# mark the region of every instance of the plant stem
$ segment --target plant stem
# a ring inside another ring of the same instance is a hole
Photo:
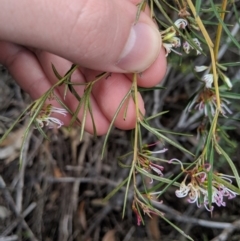
[[[139,118],[139,114],[138,97],[138,92],[137,79],[137,75],[135,72],[133,75],[133,82],[134,94],[134,98],[136,114],[135,132],[134,135],[134,148],[133,153],[134,151],[133,158],[133,164],[135,167],[136,160],[137,162],[138,148],[138,131],[139,127],[138,126]],[[135,186],[135,175],[133,175],[134,184]]]
[[[214,51],[214,55],[217,62],[219,48],[220,44],[221,37],[222,33],[222,25],[220,22],[218,25],[216,37],[215,42]],[[222,4],[221,9],[222,12],[220,16],[222,20],[224,20],[227,4],[228,1],[226,0],[222,0]]]
[[[192,12],[199,27],[206,41],[210,52],[211,58],[212,67],[214,83],[216,98],[217,110],[215,115],[218,115],[219,111],[221,111],[221,104],[219,92],[218,81],[218,76],[216,68],[216,61],[213,48],[214,48],[214,46],[211,39],[202,22],[198,14],[197,13],[195,8],[191,0],[187,0],[187,2]],[[215,133],[215,128],[214,131]]]
[[[195,8],[191,0],[187,0],[189,6],[192,12],[199,27],[203,35],[206,40],[209,47],[209,48],[213,48],[214,46],[212,41],[210,37],[209,36],[208,32],[206,31],[205,27],[202,22],[198,14],[197,13]]]
[[[135,193],[136,187],[137,189],[136,182],[135,171],[138,154],[138,136],[139,118],[138,95],[137,78],[137,74],[135,73],[133,74],[133,78],[132,91],[134,92],[133,95],[133,99],[135,103],[136,117],[135,129],[134,138],[133,154],[133,158],[126,187],[126,190],[124,199],[123,212],[122,217],[124,217],[125,213],[126,206],[128,193],[130,185],[131,179],[132,177],[133,179],[134,191]],[[134,192],[134,196],[136,195]]]

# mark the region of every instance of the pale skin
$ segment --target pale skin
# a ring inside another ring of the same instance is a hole
[[[140,15],[139,22],[134,26],[138,0],[74,0],[70,1],[62,0],[0,0],[0,63],[6,66],[21,88],[30,94],[33,99],[37,99],[51,87],[57,80],[51,68],[51,62],[63,76],[73,63],[78,64],[80,68],[72,75],[72,81],[81,83],[93,80],[96,75],[104,71],[112,72],[111,77],[103,79],[94,86],[91,97],[91,102],[98,135],[102,135],[106,133],[110,123],[119,104],[131,86],[133,72],[142,73],[138,78],[138,85],[144,87],[152,87],[159,83],[164,76],[166,69],[165,51],[161,46],[161,38],[156,26],[150,17],[148,9]],[[128,107],[126,120],[123,119],[123,109],[119,114],[114,124],[121,129],[133,129],[136,120],[135,107],[132,101]],[[77,107],[77,99],[69,92],[64,102],[73,110]],[[90,133],[94,132],[89,115],[85,129]],[[144,103],[139,93],[139,108],[144,114]],[[55,90],[62,99],[64,90],[64,85]],[[67,125],[72,117],[59,117]],[[75,87],[81,96],[84,86]],[[133,28],[137,37],[131,33]],[[79,112],[80,120],[83,112]],[[131,34],[131,41],[127,40]],[[55,101],[54,105],[59,106]]]

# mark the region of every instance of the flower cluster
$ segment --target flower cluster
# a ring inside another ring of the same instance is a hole
[[[178,52],[174,49],[181,47],[181,40],[179,36],[180,34],[180,29],[181,29],[185,30],[186,28],[189,24],[187,20],[182,18],[181,18],[176,21],[175,20],[174,26],[172,26],[161,32],[163,45],[166,51],[166,57],[172,51],[179,55],[181,55],[182,54]],[[188,54],[189,54],[191,49],[196,49],[197,53],[197,56],[199,53],[200,55],[202,50],[201,45],[198,39],[196,38],[192,38],[192,39],[188,41],[184,41],[183,45],[183,49],[187,55]]]
[[[187,55],[188,54],[191,52],[189,51],[195,49],[194,46],[194,44],[197,48],[196,49],[196,54],[199,55],[201,54],[202,48],[200,43],[198,39],[196,38],[192,38],[192,40],[193,44],[189,43],[188,41],[184,41],[183,45],[183,49]]]
[[[205,116],[209,116],[209,112],[212,116],[214,116],[216,111],[217,105],[217,100],[215,92],[212,90],[213,78],[213,74],[209,73],[206,74],[205,73],[201,79],[204,83],[205,85],[203,90],[197,95],[195,97],[191,103],[189,107],[190,111],[194,105],[196,110],[197,109],[204,112]],[[220,109],[221,114],[225,117],[227,117],[227,114],[232,114],[232,112],[229,108],[228,106],[230,102],[224,98],[220,98],[220,103],[221,111]],[[195,69],[196,72],[201,72],[206,70],[210,68],[207,66],[196,66]],[[231,85],[230,79],[226,79],[227,77],[223,75],[225,79],[227,81],[229,88]]]
[[[143,149],[142,151],[142,155],[140,152],[138,156],[139,163],[144,170],[147,171],[151,170],[153,171],[160,176],[163,176],[162,170],[163,172],[164,168],[164,167],[160,165],[154,163],[149,160],[146,156],[154,154],[163,153],[167,151],[167,150],[165,147],[163,150],[157,151],[151,151]]]
[[[209,116],[209,112],[213,117],[215,115],[216,109],[217,108],[216,95],[214,91],[210,89],[206,88],[204,90],[197,95],[195,97],[189,106],[189,111],[191,111],[193,106],[194,106],[194,108],[200,111],[203,111],[205,116]],[[232,112],[229,108],[228,106],[230,103],[229,101],[224,98],[221,98],[220,107],[221,105],[221,114],[225,117],[227,117],[227,114],[232,114]]]
[[[151,218],[153,214],[154,215],[162,215],[164,214],[157,210],[151,205],[151,201],[156,201],[156,195],[157,195],[161,193],[161,191],[152,192],[148,192],[146,189],[145,192],[141,193],[138,191],[135,192],[133,201],[132,205],[132,209],[137,219],[137,223],[138,227],[143,221],[142,214],[146,214]],[[156,145],[155,144],[152,144],[148,145],[143,145],[139,151],[137,157],[137,161],[136,165],[147,175],[149,171],[153,171],[155,173],[160,176],[164,176],[162,172],[164,168],[163,166],[154,163],[150,160],[152,155],[166,152],[167,150],[165,147],[164,149],[157,151],[151,151],[147,148],[152,145]],[[150,184],[154,181],[151,179]]]
[[[68,112],[64,109],[62,108],[54,107],[53,105],[49,104],[48,105],[44,105],[38,114],[38,115],[35,120],[39,125],[42,129],[45,126],[49,126],[47,127],[52,128],[56,126],[57,124],[57,128],[59,128],[65,124],[60,120],[58,118],[50,116],[54,113],[61,114],[61,115],[66,116]]]
[[[222,72],[227,70],[227,68],[219,64],[217,64],[217,72],[221,80],[225,83],[229,90],[233,89],[232,88],[232,84],[230,80],[230,79]],[[205,82],[205,87],[208,88],[212,88],[213,80],[213,74],[204,74],[203,78],[202,76],[202,81]],[[194,70],[197,72],[200,72],[211,69],[207,66],[195,66]]]
[[[188,203],[196,203],[199,208],[202,203],[209,212],[213,210],[212,204],[216,204],[219,207],[226,206],[224,199],[225,196],[229,199],[235,198],[238,193],[235,192],[229,188],[224,185],[220,180],[227,179],[223,182],[229,181],[227,182],[231,183],[231,179],[227,178],[224,178],[224,176],[219,174],[214,174],[211,184],[212,192],[212,196],[210,199],[208,195],[209,194],[208,189],[208,173],[211,167],[206,164],[199,167],[198,166],[191,170],[185,172],[188,172],[180,186],[179,190],[176,191],[176,197],[182,198],[188,196]],[[214,178],[214,175],[217,175],[219,177],[218,179]],[[189,178],[190,179],[189,183],[185,184]],[[211,199],[211,204],[210,202]]]

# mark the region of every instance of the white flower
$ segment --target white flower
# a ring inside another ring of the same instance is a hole
[[[198,200],[200,196],[200,194],[197,188],[196,189],[192,183],[189,183],[188,185],[190,189],[190,191],[188,197],[189,197],[188,200],[189,203],[194,203],[196,202],[198,206]]]
[[[165,54],[166,58],[171,51],[179,55],[183,55],[175,50],[174,49],[175,45],[174,47],[174,44],[170,43],[163,43],[163,47],[164,47],[166,51],[166,56]]]
[[[164,149],[156,151],[152,151],[149,153],[154,154],[164,153],[169,150],[166,148],[164,148]]]
[[[228,114],[232,114],[232,112],[228,107],[227,105],[230,104],[230,101],[227,100],[223,98],[222,97],[220,105],[221,107],[221,111],[222,115],[226,117],[227,112]]]
[[[40,125],[42,128],[43,126],[43,122],[47,123],[45,125],[49,127],[49,128],[53,128],[55,125],[56,124],[57,124],[57,128],[59,128],[63,126],[64,125],[63,121],[59,120],[58,118],[52,117],[49,117],[45,118],[42,122],[42,126]]]
[[[40,126],[42,128],[45,126],[49,126],[47,127],[52,128],[56,126],[57,124],[57,128],[59,128],[64,125],[63,121],[62,121],[55,117],[51,117],[51,114],[54,113],[60,114],[64,116],[66,116],[68,112],[67,111],[66,109],[55,107],[50,104],[44,106],[43,107],[39,113],[35,120]]]
[[[174,24],[176,25],[178,29],[185,29],[188,24],[188,21],[185,19],[179,18],[181,19],[176,20]]]
[[[204,75],[202,79],[205,83],[205,87],[208,88],[212,88],[213,78],[213,74],[207,74],[205,75]]]
[[[180,198],[188,197],[188,203],[195,203],[199,208],[203,204],[207,210],[211,212],[213,208],[212,204],[216,203],[215,204],[220,207],[222,206],[226,206],[226,202],[224,201],[224,197],[227,197],[229,199],[235,198],[238,194],[222,184],[221,182],[217,181],[213,177],[212,181],[211,186],[212,191],[211,198],[209,198],[208,183],[209,182],[207,172],[209,171],[209,167],[205,165],[198,167],[188,171],[190,174],[187,174],[180,186],[179,190],[176,190],[176,196]],[[191,180],[187,185],[185,183],[189,175]],[[211,199],[211,202],[208,201]],[[230,182],[231,184],[231,179]]]
[[[169,39],[169,41],[175,49],[176,48],[177,48],[181,46],[181,42],[180,38],[176,37],[171,37],[173,38]]]
[[[201,72],[206,70],[210,67],[206,66],[195,66],[194,70],[197,72]]]
[[[191,49],[193,49],[191,45],[186,41],[183,43],[183,49],[187,55],[188,54],[189,54]]]
[[[210,111],[212,116],[214,116],[216,111],[217,106],[216,102],[216,98],[214,97],[212,97],[212,99],[205,103],[202,101],[195,106],[196,110],[198,108],[200,110],[204,110],[204,115],[207,116],[208,116],[208,106],[210,107]],[[227,114],[232,114],[232,112],[224,102],[230,103],[230,102],[222,98],[221,101],[220,105],[221,109],[221,114],[225,117],[227,117]]]
[[[191,39],[193,40],[193,41],[202,52],[201,44],[200,41],[196,38]],[[202,53],[198,50],[195,51],[197,51],[197,55],[201,54]]]
[[[187,196],[190,190],[190,187],[187,185],[186,187],[185,181],[185,179],[180,185],[180,187],[178,191],[177,189],[175,193],[177,197],[182,198]]]
[[[226,75],[219,71],[219,76],[224,82],[227,86],[229,90],[231,90],[233,85],[232,84],[230,80]]]
[[[67,113],[68,113],[66,109],[55,107],[51,105],[51,113],[58,113],[64,115],[65,117]]]
[[[230,90],[231,90],[233,85],[232,84],[229,78],[225,75],[223,76],[223,80]]]
[[[163,43],[163,47],[164,47],[166,51],[166,56],[165,54],[166,58],[170,52],[171,52],[173,47],[172,44],[168,43]]]
[[[187,41],[186,40],[183,44],[183,48],[186,54],[189,54],[191,49],[194,49],[192,45]],[[196,38],[192,38],[192,40],[201,51],[202,51],[201,45],[198,39]],[[197,49],[196,48],[197,54],[198,55],[202,53]]]

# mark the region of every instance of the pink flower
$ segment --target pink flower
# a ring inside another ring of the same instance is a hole
[[[163,176],[162,170],[163,172],[164,168],[164,167],[153,163],[151,162],[150,161],[149,167],[160,176]]]
[[[189,110],[190,112],[194,105],[195,110],[196,109],[203,112],[205,116],[208,116],[209,112],[213,117],[215,114],[217,106],[216,99],[216,95],[211,89],[207,88],[206,88],[202,90],[202,92],[195,96],[195,97],[189,107]],[[221,114],[225,117],[227,117],[227,114],[232,114],[232,112],[228,106],[230,103],[229,101],[224,98],[221,98],[220,100]],[[208,84],[206,85],[210,85],[210,82],[208,82]],[[210,81],[211,80],[205,80],[207,81],[205,82]]]
[[[188,203],[195,203],[199,208],[203,204],[208,211],[214,210],[212,204],[216,204],[219,207],[226,206],[226,202],[224,201],[224,197],[227,197],[229,199],[235,198],[238,193],[235,192],[229,188],[220,183],[215,180],[213,175],[212,184],[212,192],[211,203],[208,203],[210,199],[208,195],[209,194],[208,189],[208,177],[207,173],[210,169],[209,165],[205,165],[201,166],[197,166],[191,170],[186,172],[188,173],[180,185],[179,189],[175,192],[177,197],[181,198],[188,197]],[[189,184],[186,184],[186,179],[190,178]],[[203,203],[199,203],[202,199]],[[217,175],[220,176],[220,174]]]
[[[42,110],[39,113],[35,120],[39,125],[42,129],[45,126],[49,126],[47,127],[52,128],[56,126],[57,124],[57,128],[59,128],[64,125],[63,121],[62,121],[55,117],[51,117],[52,112],[53,113],[57,113],[60,114],[64,116],[66,116],[68,112],[65,109],[52,106],[53,105],[50,104],[43,106]]]

